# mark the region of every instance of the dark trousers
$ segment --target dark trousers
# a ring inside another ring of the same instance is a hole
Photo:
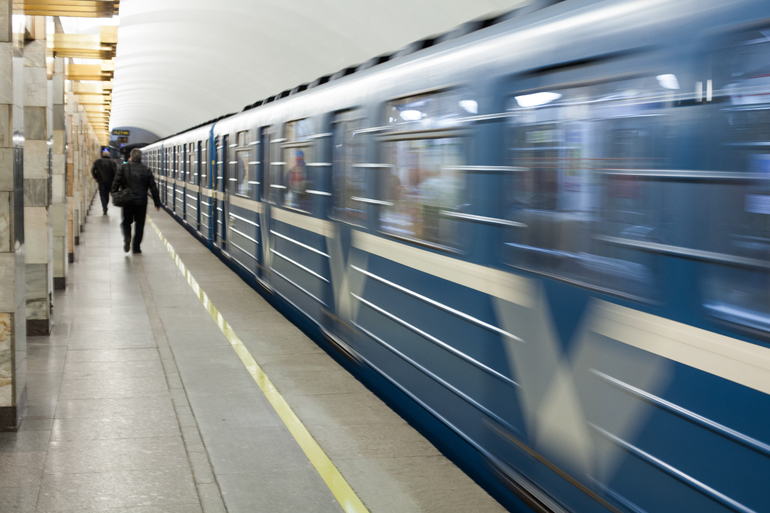
[[[147,208],[147,203],[138,205],[133,203],[122,208],[122,221],[121,225],[125,239],[131,239],[131,224],[135,223],[133,242],[133,250],[139,250],[142,240]]]
[[[99,189],[100,197],[104,213],[108,210],[109,199],[109,195],[111,184],[107,184],[106,182],[99,182]]]

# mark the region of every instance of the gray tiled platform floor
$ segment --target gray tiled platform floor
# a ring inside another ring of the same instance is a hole
[[[56,294],[55,331],[50,337],[29,338],[29,400],[20,432],[0,434],[0,513],[67,511],[140,513],[243,512],[338,512],[342,510],[182,276],[148,223],[140,256],[123,254],[118,212],[113,208],[108,216],[89,217],[76,265],[71,265],[67,291]],[[279,314],[164,212],[150,214],[193,275],[371,512],[495,512],[504,510],[422,437]]]

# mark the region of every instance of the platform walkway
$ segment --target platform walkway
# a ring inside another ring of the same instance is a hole
[[[47,512],[56,511],[145,513],[240,512],[340,512],[343,508],[270,403],[149,223],[140,256],[123,253],[118,211],[112,208],[108,216],[89,216],[76,264],[72,265],[67,290],[56,294],[53,335],[28,339],[28,403],[19,433],[0,433],[0,512]],[[153,211],[151,218],[212,302],[367,509],[373,512],[495,512],[504,510],[420,435],[276,311],[170,217]]]

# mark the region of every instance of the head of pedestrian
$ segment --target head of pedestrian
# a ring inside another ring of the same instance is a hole
[[[132,162],[137,163],[141,162],[142,157],[142,153],[140,149],[136,148],[135,148],[131,150],[130,155],[130,159]]]
[[[102,157],[108,158],[110,157],[110,153],[108,149],[104,149],[102,153]]]

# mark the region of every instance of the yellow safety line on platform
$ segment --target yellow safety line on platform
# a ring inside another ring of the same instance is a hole
[[[148,215],[147,219],[181,271],[189,284],[227,339],[249,372],[309,460],[316,469],[345,512],[354,513],[369,513],[365,506],[342,475],[272,383],[231,327],[211,302],[179,257],[175,250]]]

